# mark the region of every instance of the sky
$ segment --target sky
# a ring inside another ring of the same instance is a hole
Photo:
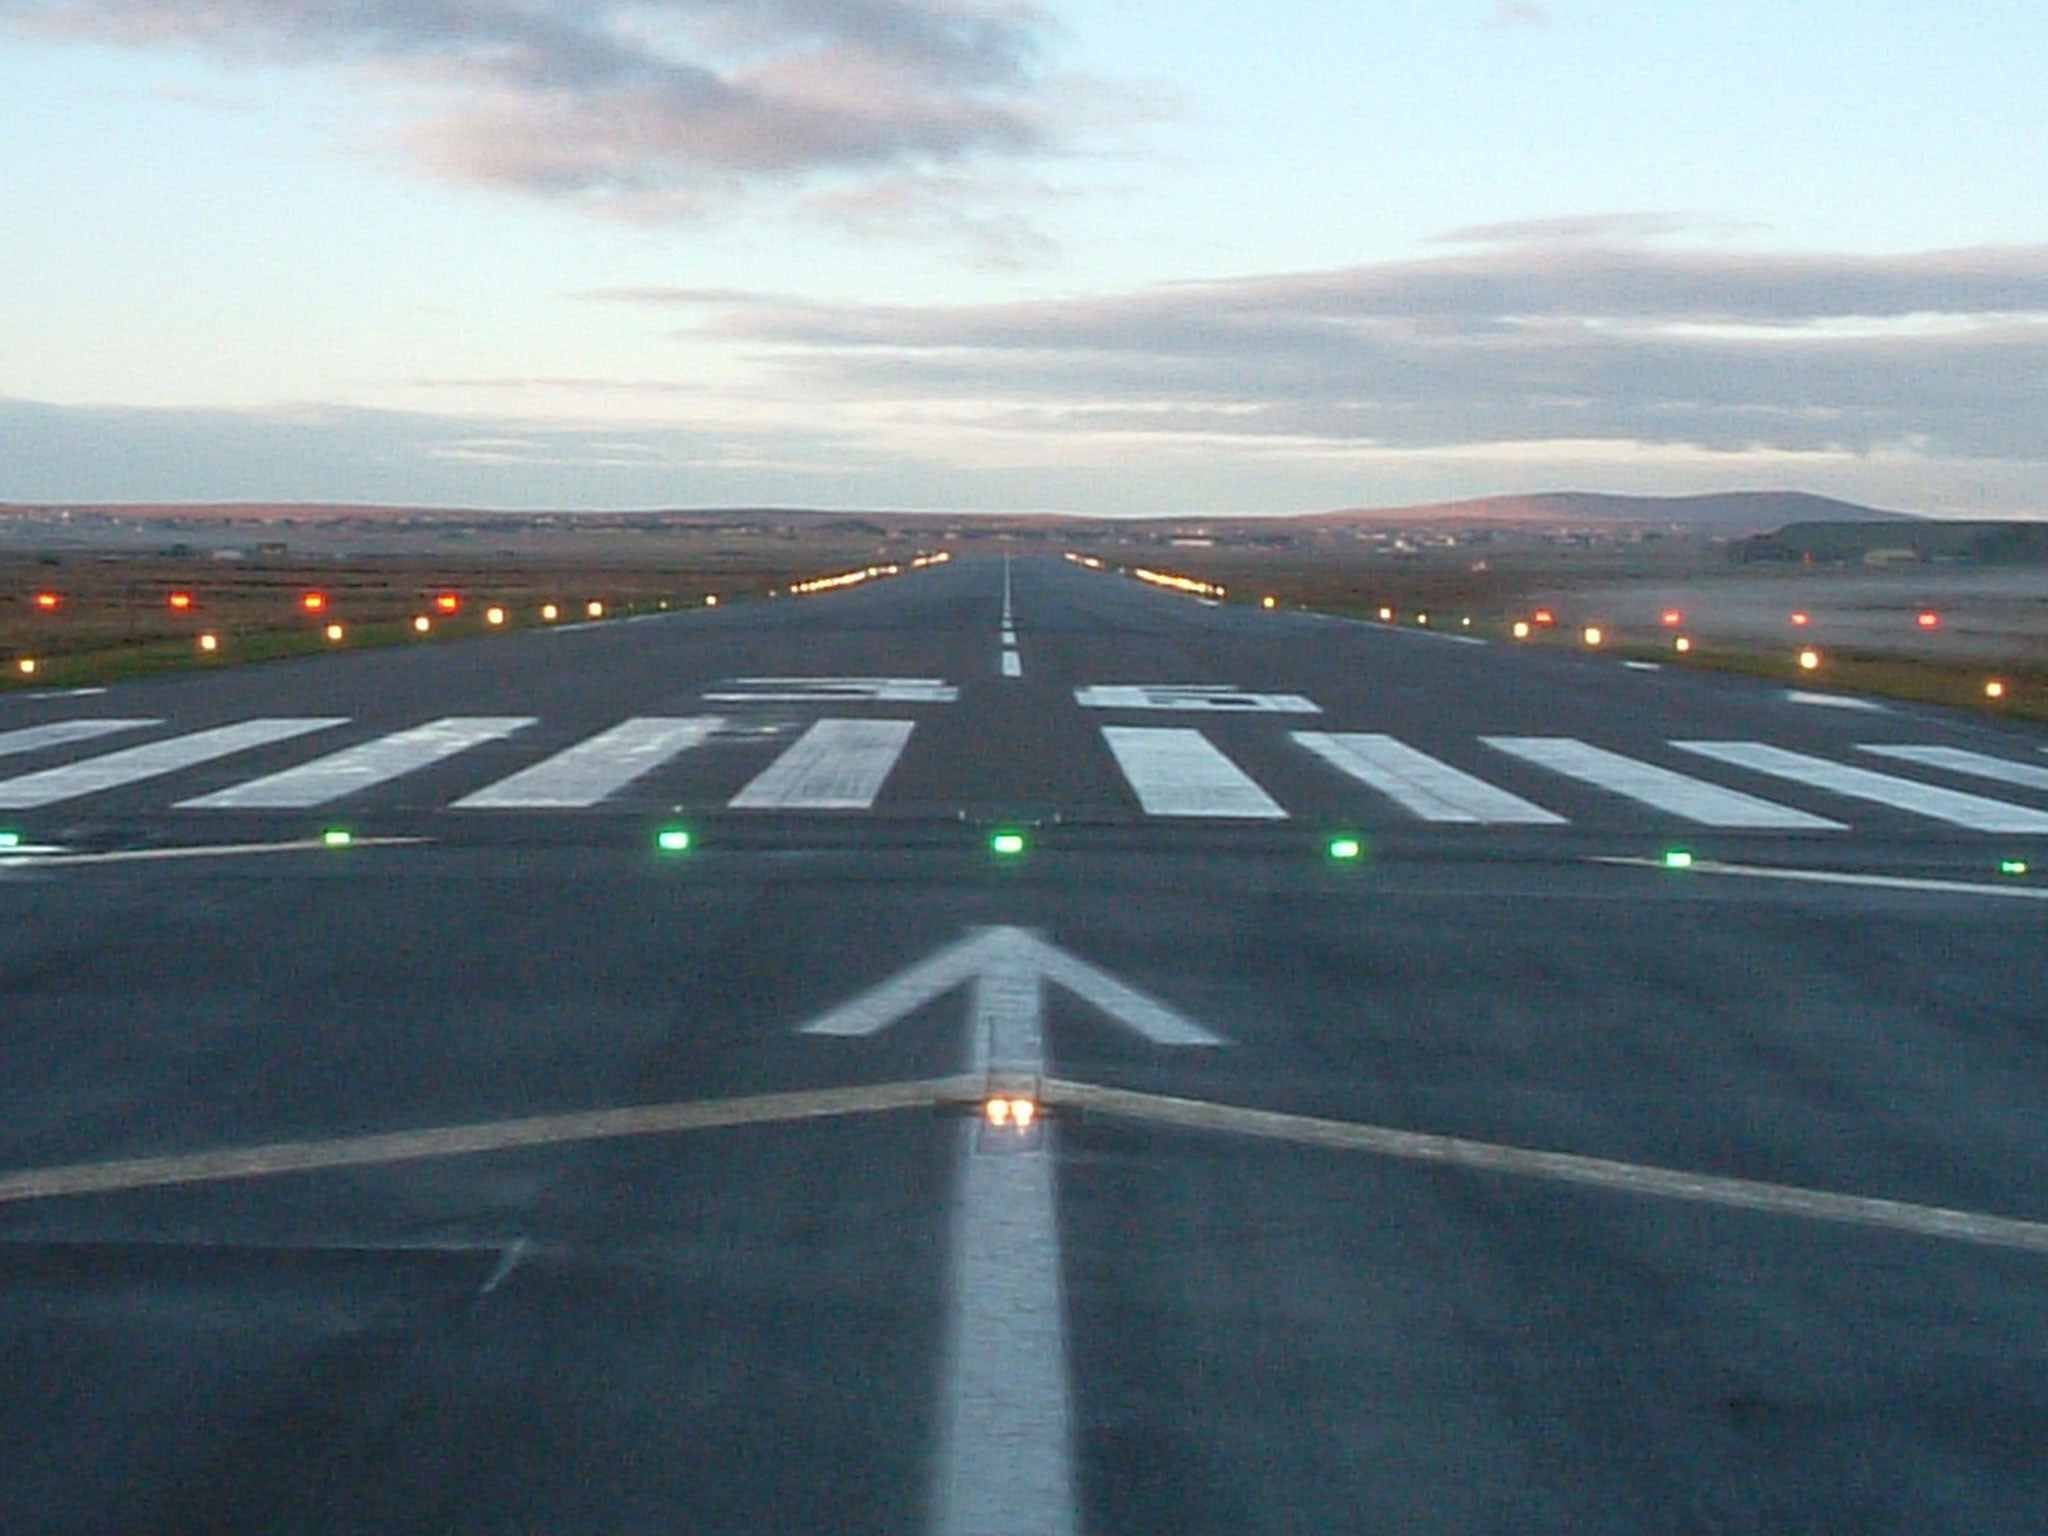
[[[0,501],[323,501],[518,508],[760,505],[1137,514],[1279,513],[1566,489],[1655,494],[1790,488],[1942,516],[2048,516],[2048,8],[2036,0],[1179,0],[0,0]]]

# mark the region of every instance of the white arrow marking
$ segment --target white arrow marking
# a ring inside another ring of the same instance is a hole
[[[948,1322],[932,1527],[937,1536],[1072,1536],[1079,1528],[1073,1461],[1074,1415],[1068,1369],[1053,1135],[1041,1118],[1024,1130],[983,1124],[979,1118],[963,1126],[950,1256]],[[973,982],[968,1049],[971,1070],[992,1077],[1042,1078],[1047,1069],[1043,1009],[1045,983],[1059,985],[1155,1044],[1221,1045],[1219,1037],[1124,983],[1018,927],[992,927],[968,936],[805,1026],[805,1033],[860,1037],[878,1032],[965,982]]]

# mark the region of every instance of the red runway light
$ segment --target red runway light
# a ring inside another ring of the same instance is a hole
[[[47,612],[55,611],[60,605],[62,600],[59,594],[51,591],[41,591],[36,594],[34,600],[38,609]]]
[[[1661,615],[1661,623],[1667,627],[1678,627],[1683,621],[1682,611],[1676,608],[1666,608]]]
[[[193,597],[189,592],[177,591],[169,594],[167,600],[168,607],[176,611],[187,611],[193,606]]]
[[[1919,628],[1930,630],[1936,628],[1939,623],[1939,616],[1934,610],[1922,610],[1915,616]]]
[[[325,594],[317,591],[310,591],[303,594],[301,601],[302,608],[307,612],[314,613],[324,611],[327,601]]]
[[[436,608],[443,613],[453,613],[458,610],[460,603],[459,596],[453,592],[442,592],[436,596],[434,600]]]
[[[1790,616],[1790,622],[1795,627],[1806,627],[1810,622],[1810,615],[1804,611],[1793,611]]]
[[[1532,616],[1534,623],[1540,626],[1550,626],[1556,624],[1554,612],[1546,608],[1538,608]]]

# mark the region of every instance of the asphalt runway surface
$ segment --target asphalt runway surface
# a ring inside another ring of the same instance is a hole
[[[1194,599],[1053,559],[972,559],[802,599],[1,700],[0,1129],[0,1531],[381,1532],[2040,1532],[2048,1510],[2048,732],[1984,718]]]

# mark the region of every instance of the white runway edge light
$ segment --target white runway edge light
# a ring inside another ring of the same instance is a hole
[[[1038,1117],[1038,1107],[1035,1101],[1027,1097],[998,1097],[990,1097],[984,1104],[984,1118],[991,1127],[1011,1127],[1020,1132],[1027,1131]]]

